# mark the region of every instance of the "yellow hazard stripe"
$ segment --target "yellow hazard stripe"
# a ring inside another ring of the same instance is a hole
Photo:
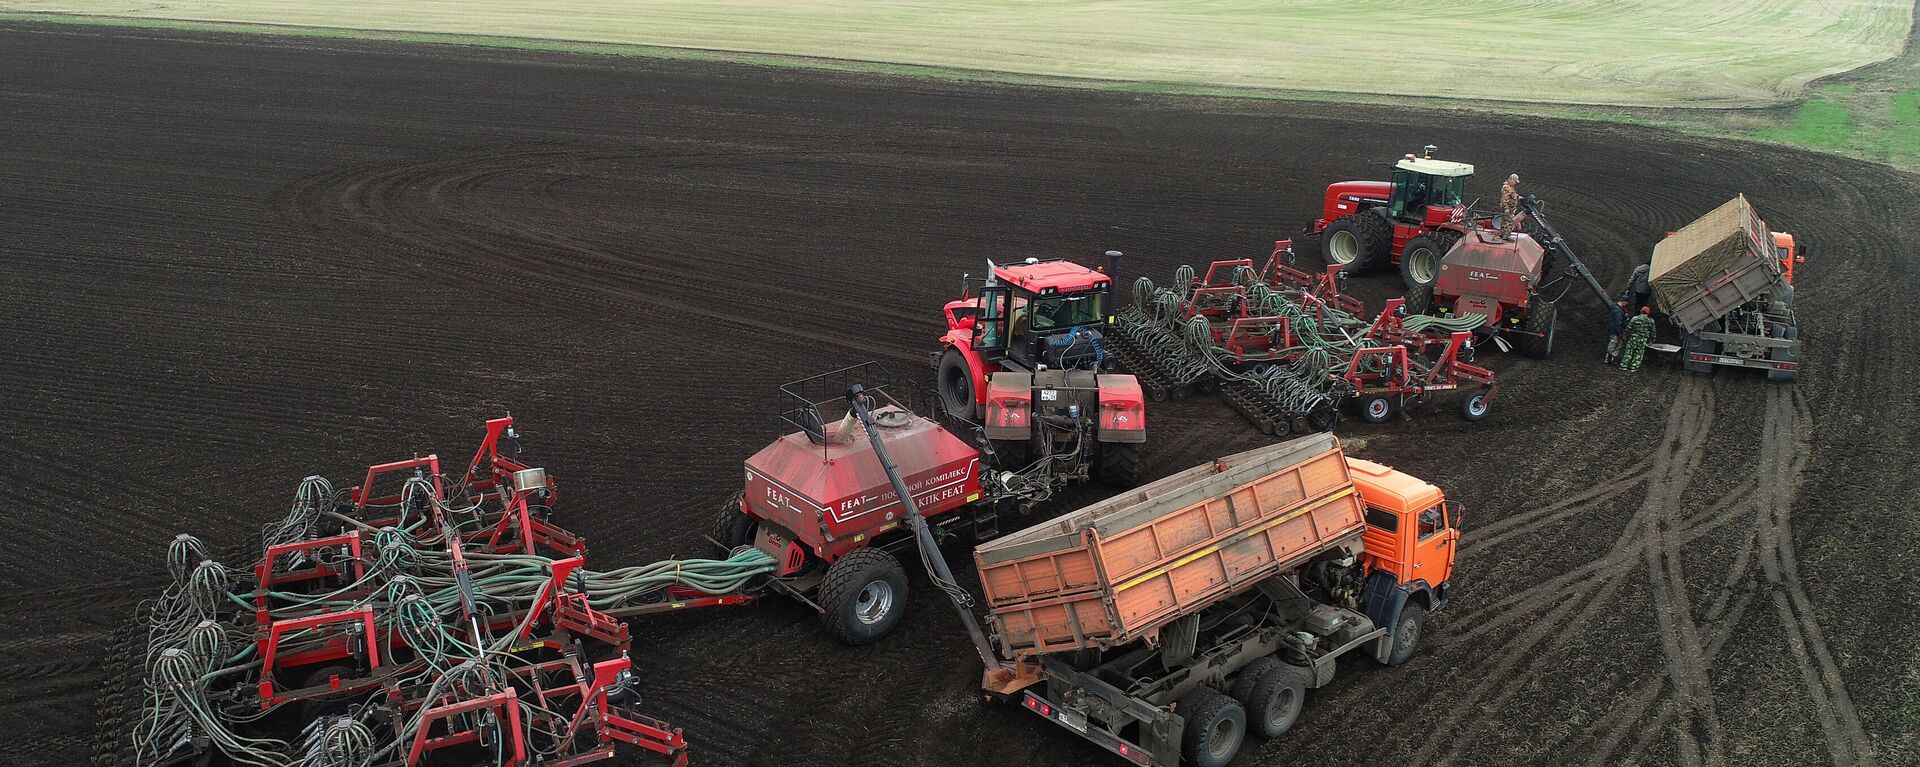
[[[1266,531],[1274,527],[1354,493],[1354,488],[1350,485],[1344,489],[1286,515],[1269,521],[1246,531],[1229,540],[1220,542],[1188,554],[1168,564],[1154,569],[1128,580],[1114,589],[1116,593],[1163,575],[1172,570]]]

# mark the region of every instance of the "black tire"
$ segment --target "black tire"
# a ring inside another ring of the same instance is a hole
[[[1460,234],[1447,230],[1438,230],[1411,238],[1404,247],[1399,271],[1410,293],[1415,287],[1426,287],[1430,292],[1437,279],[1442,260],[1459,238]]]
[[[1242,667],[1229,690],[1229,696],[1238,702],[1251,714],[1255,700],[1255,691],[1258,684],[1267,673],[1281,665],[1277,660],[1270,656],[1262,656]]]
[[[715,540],[730,551],[739,547],[752,544],[757,534],[758,521],[742,511],[739,504],[741,496],[737,495],[721,509],[713,535]]]
[[[1463,419],[1470,422],[1477,422],[1483,419],[1490,410],[1490,406],[1487,402],[1489,392],[1483,389],[1472,393],[1463,401],[1461,414]]]
[[[1099,442],[1098,476],[1103,483],[1113,487],[1124,489],[1138,486],[1142,472],[1141,443]]]
[[[1245,739],[1246,727],[1245,711],[1238,702],[1208,687],[1198,687],[1183,696],[1177,704],[1177,712],[1186,720],[1182,737],[1182,754],[1186,763],[1198,767],[1225,767],[1234,758]]]
[[[1433,285],[1417,285],[1408,287],[1405,294],[1405,312],[1408,317],[1427,314],[1432,310]]]
[[[1392,645],[1389,655],[1388,665],[1395,666],[1403,665],[1417,652],[1423,631],[1425,609],[1418,603],[1410,600],[1402,607],[1399,619],[1392,633]]]
[[[1520,324],[1521,334],[1515,340],[1515,347],[1524,355],[1534,359],[1548,359],[1551,355],[1554,340],[1557,312],[1556,304],[1541,302],[1538,296],[1534,296],[1534,302]]]
[[[895,627],[906,610],[907,582],[904,570],[898,560],[886,551],[870,547],[849,553],[830,566],[818,591],[818,603],[823,609],[822,618],[828,635],[848,645],[859,645],[879,639]]]
[[[942,403],[950,416],[971,422],[979,421],[977,394],[974,390],[974,378],[965,358],[957,349],[949,347],[942,356],[937,375],[937,386]]]
[[[1383,395],[1373,395],[1359,399],[1356,403],[1356,410],[1362,421],[1372,424],[1384,423],[1391,418],[1396,409],[1391,398]]]
[[[1719,347],[1719,343],[1690,334],[1682,333],[1682,365],[1684,370],[1692,372],[1709,373],[1714,369],[1712,363],[1702,362],[1694,362],[1691,358],[1693,354],[1717,354]]]
[[[348,693],[334,693],[307,698],[300,703],[300,710],[303,721],[310,721],[327,716],[335,716],[347,714],[355,700],[367,696]],[[338,675],[343,681],[360,676],[361,672],[357,668],[345,665],[327,665],[307,673],[300,687],[304,689],[328,684],[331,676]]]
[[[1391,230],[1385,219],[1374,213],[1364,211],[1336,218],[1321,234],[1321,253],[1326,265],[1342,265],[1345,274],[1359,274],[1376,267],[1386,256],[1391,244]]]
[[[1769,351],[1769,360],[1779,362],[1791,362],[1797,365],[1800,360],[1800,353],[1798,349],[1776,348]],[[1769,370],[1766,375],[1768,381],[1785,383],[1797,381],[1797,368],[1792,371]],[[1788,340],[1798,340],[1797,326],[1787,328],[1782,338]]]
[[[1306,693],[1306,673],[1304,669],[1287,665],[1277,665],[1267,671],[1257,680],[1251,695],[1252,700],[1245,705],[1249,728],[1253,733],[1269,739],[1281,737],[1293,727],[1304,708]]]

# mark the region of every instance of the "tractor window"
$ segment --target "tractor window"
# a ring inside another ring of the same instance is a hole
[[[1028,327],[1037,332],[1046,332],[1104,321],[1105,316],[1104,303],[1106,294],[1102,292],[1091,292],[1074,295],[1034,299],[1028,306]]]
[[[1389,533],[1396,533],[1399,519],[1397,514],[1370,506],[1365,508],[1365,521],[1368,525]]]
[[[1392,182],[1392,195],[1390,199],[1390,214],[1394,217],[1423,217],[1432,193],[1432,185],[1435,178],[1426,174],[1405,170],[1395,169]]]
[[[995,350],[1004,348],[1007,342],[1009,313],[1008,306],[1010,295],[1006,288],[988,288],[981,291],[978,304],[978,314],[975,325],[975,348],[979,350]]]
[[[1455,206],[1463,204],[1465,187],[1467,177],[1432,177],[1432,194],[1428,204],[1442,206]]]

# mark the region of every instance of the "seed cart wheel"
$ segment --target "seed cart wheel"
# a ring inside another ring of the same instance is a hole
[[[1386,422],[1393,414],[1395,408],[1392,399],[1383,395],[1373,395],[1362,399],[1358,402],[1357,407],[1361,419],[1366,423],[1377,424]]]
[[[1398,666],[1407,662],[1416,652],[1421,639],[1424,621],[1424,608],[1416,602],[1409,601],[1402,607],[1400,619],[1392,634],[1392,647],[1389,657],[1388,665]]]
[[[1480,390],[1467,397],[1462,408],[1462,416],[1466,421],[1475,422],[1482,420],[1490,410],[1489,395],[1488,390]]]
[[[1258,684],[1268,672],[1280,666],[1280,662],[1270,656],[1263,656],[1249,663],[1239,671],[1229,691],[1229,696],[1238,702],[1251,714],[1255,704],[1255,691]]]
[[[737,494],[721,508],[714,532],[714,539],[730,551],[739,547],[753,544],[757,533],[758,521],[743,512],[740,507],[741,496]]]
[[[1197,687],[1179,700],[1175,710],[1186,720],[1182,738],[1182,753],[1186,762],[1197,767],[1225,767],[1236,755],[1245,738],[1246,726],[1245,711],[1238,702],[1208,687]]]
[[[1427,314],[1431,310],[1434,288],[1432,284],[1409,286],[1405,293],[1405,312],[1409,317]]]
[[[1099,442],[1099,454],[1098,475],[1102,482],[1111,486],[1124,489],[1137,486],[1142,472],[1141,443]]]
[[[956,349],[949,347],[942,356],[938,373],[938,388],[942,403],[949,415],[971,422],[978,422],[979,415],[973,377],[962,354]]]
[[[1782,362],[1791,362],[1797,364],[1800,360],[1799,350],[1782,347],[1769,350],[1769,361]],[[1797,380],[1797,369],[1792,371],[1772,370],[1767,371],[1767,380],[1774,382],[1792,382]],[[1786,340],[1797,340],[1798,336],[1797,327],[1788,327],[1783,336]]]
[[[1287,665],[1277,665],[1261,675],[1252,692],[1252,700],[1247,706],[1247,714],[1251,731],[1266,738],[1277,738],[1288,732],[1297,721],[1303,709],[1306,695],[1305,670]]]
[[[879,548],[865,548],[850,553],[836,561],[828,570],[818,592],[826,633],[845,644],[856,645],[871,642],[890,632],[904,613],[908,591],[905,573],[897,558]]]
[[[1515,341],[1516,348],[1523,354],[1534,359],[1546,359],[1551,355],[1554,339],[1557,310],[1556,304],[1544,303],[1536,295],[1520,326],[1521,335]]]
[[[1438,233],[1428,233],[1411,238],[1404,247],[1400,270],[1403,281],[1410,292],[1417,287],[1431,288],[1437,279],[1441,261],[1452,244],[1451,239],[1442,236]]]

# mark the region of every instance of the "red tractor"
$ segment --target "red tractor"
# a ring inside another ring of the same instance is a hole
[[[1070,261],[1033,259],[1013,265],[990,265],[988,276],[978,287],[963,279],[963,297],[943,306],[948,328],[934,357],[939,397],[950,417],[984,426],[987,437],[1017,455],[1042,455],[1059,452],[1065,432],[1047,438],[1032,420],[1042,412],[1068,419],[1095,418],[1094,445],[1088,447],[1104,479],[1130,485],[1138,471],[1140,445],[1145,442],[1144,396],[1135,376],[1108,372],[1114,363],[1105,346],[1105,331],[1113,321],[1116,296],[1112,277],[1122,253],[1109,250],[1107,270],[1089,268]]]
[[[1315,221],[1311,231],[1320,235],[1320,250],[1327,264],[1342,265],[1348,275],[1391,266],[1397,266],[1408,288],[1431,285],[1438,277],[1441,258],[1471,229],[1488,226],[1492,216],[1471,211],[1463,202],[1465,187],[1474,172],[1474,165],[1431,159],[1436,147],[1428,144],[1420,158],[1409,153],[1395,163],[1391,181],[1345,181],[1328,185],[1324,196],[1322,217]]]

